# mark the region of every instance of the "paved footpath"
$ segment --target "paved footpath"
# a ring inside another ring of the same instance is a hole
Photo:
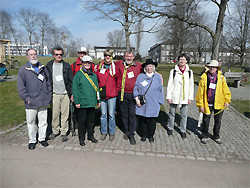
[[[48,149],[55,150],[66,150],[68,151],[73,150],[81,152],[89,151],[94,152],[111,153],[125,155],[146,156],[166,158],[172,158],[189,160],[208,161],[214,161],[242,163],[249,164],[250,157],[249,142],[250,128],[249,130],[250,121],[231,107],[229,109],[225,110],[222,121],[221,134],[221,138],[223,142],[221,145],[216,144],[211,138],[206,145],[200,143],[200,139],[199,138],[201,133],[200,128],[197,128],[197,121],[199,114],[194,100],[189,106],[188,122],[187,129],[187,138],[183,140],[180,135],[180,132],[178,126],[179,115],[177,114],[175,130],[172,136],[168,136],[166,129],[169,107],[167,103],[163,104],[167,113],[161,111],[155,134],[155,142],[151,144],[147,141],[142,143],[138,135],[135,136],[137,143],[136,145],[130,145],[129,141],[123,140],[123,132],[117,127],[115,139],[112,143],[107,138],[104,142],[100,140],[100,127],[95,127],[95,137],[100,141],[96,144],[87,141],[85,147],[80,147],[77,136],[68,136],[69,140],[63,143],[60,136],[49,142]],[[1,144],[8,145],[16,145],[25,147],[27,150],[28,140],[27,127],[25,123],[16,129],[8,132],[0,132],[1,138]],[[210,134],[212,132],[213,118],[211,118]],[[42,147],[39,143],[36,147]]]

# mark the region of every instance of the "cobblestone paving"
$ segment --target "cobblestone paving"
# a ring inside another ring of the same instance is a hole
[[[199,137],[201,133],[200,129],[197,126],[197,121],[199,114],[195,102],[192,102],[189,106],[189,113],[187,129],[187,138],[183,140],[179,133],[178,123],[179,115],[177,114],[175,129],[172,136],[168,136],[166,129],[169,105],[165,103],[164,107],[167,113],[161,111],[155,134],[155,141],[151,144],[147,141],[142,143],[137,133],[135,137],[138,144],[134,145],[130,145],[129,141],[123,140],[123,133],[118,127],[116,131],[115,140],[111,143],[108,138],[104,141],[100,141],[100,127],[95,127],[95,136],[99,141],[96,145],[86,140],[86,146],[82,147],[79,144],[77,136],[68,136],[69,140],[66,142],[62,142],[60,135],[53,140],[48,141],[49,144],[48,149],[72,150],[82,152],[86,151],[93,152],[113,153],[123,155],[131,155],[155,157],[162,157],[192,160],[200,160],[228,162],[249,163],[250,158],[249,143],[250,128],[249,130],[250,121],[232,108],[226,110],[223,115],[221,131],[221,138],[223,142],[221,145],[216,144],[211,138],[206,145],[200,143]],[[25,146],[27,150],[28,140],[27,127],[25,123],[17,129],[6,133],[1,132],[1,143],[5,144]],[[213,123],[213,118],[211,118],[210,127],[210,133],[212,133]],[[42,147],[39,143],[36,147]]]

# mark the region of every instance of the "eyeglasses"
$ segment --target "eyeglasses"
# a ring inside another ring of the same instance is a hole
[[[55,54],[55,56],[62,56],[64,54]]]
[[[113,57],[110,55],[104,55],[104,57]]]
[[[84,61],[83,64],[92,64],[92,62],[86,61]]]

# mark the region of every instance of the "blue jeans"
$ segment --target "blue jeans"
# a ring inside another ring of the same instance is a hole
[[[114,135],[115,134],[116,126],[115,116],[116,102],[116,97],[108,99],[101,99],[101,134],[107,134],[107,127],[109,127],[109,133],[110,135]],[[109,119],[108,121],[107,116],[109,113]]]
[[[180,108],[181,117],[180,126],[180,131],[184,133],[186,132],[187,121],[188,105],[186,104],[182,104]],[[169,118],[168,123],[168,128],[169,130],[173,130],[174,126],[175,114],[176,112],[177,104],[170,104]]]

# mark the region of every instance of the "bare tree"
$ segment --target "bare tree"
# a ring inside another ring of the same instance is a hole
[[[29,9],[21,8],[18,12],[17,14],[17,18],[23,27],[24,27],[28,34],[29,41],[30,47],[32,44],[32,35],[34,34],[37,24],[37,11],[38,10],[29,8]]]
[[[124,35],[124,31],[122,30],[113,30],[113,31],[108,33],[107,36],[109,46],[114,47],[116,47],[117,49],[115,50],[114,51],[115,54],[119,51],[118,48],[119,48],[122,47],[124,47],[125,38]]]
[[[10,38],[11,32],[9,27],[8,20],[10,20],[12,18],[10,13],[4,10],[1,10],[0,13],[1,16],[0,19],[1,28],[0,26],[1,32],[1,36],[0,38],[5,39],[6,39]]]
[[[132,11],[131,7],[135,6],[141,8],[139,9],[143,9],[144,4],[141,4],[141,1],[135,0],[84,0],[82,4],[83,9],[88,8],[88,11],[96,11],[100,13],[98,17],[100,19],[108,19],[116,22],[120,24],[125,33],[126,45],[127,50],[130,46],[130,36],[137,33],[137,31],[134,31],[133,28],[138,22],[147,18],[143,16],[139,17],[139,14]],[[155,25],[154,24],[151,28],[143,32],[148,32],[152,30],[153,29]]]
[[[134,11],[144,15],[150,18],[157,18],[161,17],[174,18],[179,20],[191,26],[195,27],[199,27],[205,30],[209,33],[212,38],[212,54],[211,58],[213,59],[217,59],[218,61],[220,43],[222,35],[224,23],[225,14],[226,10],[229,0],[206,0],[206,2],[214,3],[218,8],[218,13],[215,31],[205,24],[201,23],[198,19],[194,19],[196,18],[191,16],[189,17],[185,17],[177,12],[172,12],[170,8],[177,6],[181,4],[188,4],[189,8],[190,11],[194,10],[199,4],[203,2],[204,4],[204,1],[197,0],[179,1],[177,4],[176,1],[169,1],[149,0],[142,0],[140,1],[147,4],[147,6],[144,6],[144,9],[141,9],[135,6],[133,8]]]
[[[140,18],[139,21],[137,25],[135,26],[135,30],[138,32],[135,34],[136,44],[136,54],[140,55],[139,54],[140,47],[141,45],[141,41],[143,37],[143,32],[140,31],[143,31],[144,27],[144,24]]]
[[[233,10],[235,10],[228,18],[226,24],[225,23],[226,28],[226,32],[224,36],[226,46],[236,55],[240,57],[240,65],[244,64],[244,55],[246,51],[246,47],[249,46],[250,39],[249,38],[249,29],[250,9],[250,2],[247,0],[239,0],[234,2],[234,5]]]
[[[38,12],[38,21],[39,25],[38,25],[41,37],[41,54],[43,57],[43,51],[45,39],[47,34],[49,30],[53,25],[53,20],[54,19],[50,18],[49,14],[42,12]]]

